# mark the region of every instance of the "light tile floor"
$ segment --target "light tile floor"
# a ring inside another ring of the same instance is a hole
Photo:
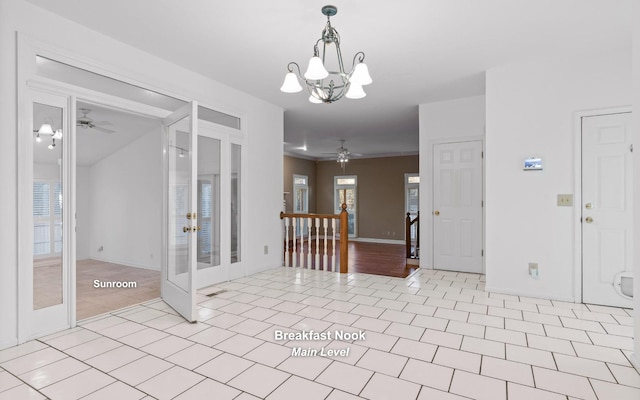
[[[640,376],[629,362],[632,345],[631,310],[561,302],[484,292],[484,276],[424,269],[405,279],[353,274],[343,276],[321,272],[279,268],[223,284],[199,294],[199,323],[189,325],[162,301],[156,300],[83,321],[78,327],[18,346],[0,351],[0,400],[42,399],[131,400],[167,399],[268,400],[306,399],[343,400],[362,398],[377,400],[431,400],[479,399],[496,400],[555,399],[640,400]],[[274,336],[276,332],[364,332],[365,339],[324,337],[315,342],[295,337],[280,341]],[[321,348],[350,350],[348,355],[291,356],[295,348],[312,352]],[[214,298],[204,295],[218,291]]]

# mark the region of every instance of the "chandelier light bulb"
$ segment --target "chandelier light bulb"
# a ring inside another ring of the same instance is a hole
[[[46,123],[45,123],[43,124],[42,124],[38,131],[39,134],[42,134],[53,135],[54,133],[50,124]]]
[[[62,131],[61,129],[57,129],[53,134],[53,139],[62,139]]]
[[[350,82],[353,83],[358,84],[362,86],[367,85],[372,83],[372,80],[369,74],[368,68],[365,63],[358,63],[355,67],[351,77]]]
[[[329,74],[323,64],[321,59],[317,56],[314,56],[310,59],[307,70],[304,75],[305,78],[309,80],[321,80],[327,77]]]
[[[56,145],[55,143],[55,139],[52,139],[52,142],[49,146],[48,144],[48,149],[51,150],[53,150],[54,149]]]
[[[295,73],[294,72],[290,72],[286,74],[283,84],[280,89],[282,92],[289,93],[295,93],[299,92],[303,90],[302,86],[299,83]]]
[[[40,134],[38,131],[36,135],[35,141],[39,143],[42,142],[42,137],[41,139]]]
[[[345,96],[346,97],[350,99],[360,99],[365,97],[366,95],[362,87],[362,85],[357,84],[354,82],[352,82]]]
[[[323,101],[319,99],[312,95],[309,96],[309,101],[314,104],[319,104],[323,103]]]

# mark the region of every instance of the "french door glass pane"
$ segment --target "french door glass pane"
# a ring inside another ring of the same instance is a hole
[[[220,265],[220,191],[221,145],[220,140],[199,135],[198,140],[198,224],[201,229],[198,233],[197,250],[198,269],[206,268]]]
[[[191,234],[187,228],[191,226],[187,216],[190,201],[191,149],[190,117],[186,117],[169,126],[168,145],[168,219],[167,256],[167,279],[174,284],[184,290],[188,290],[189,242]]]
[[[241,152],[241,146],[237,144],[231,144],[231,210],[231,263],[233,263],[241,261],[240,247],[241,229]]]
[[[63,226],[61,220],[63,209],[62,176],[62,142],[65,133],[53,135],[57,131],[62,132],[63,114],[62,108],[44,104],[33,103],[33,132],[27,132],[32,136],[33,152],[33,195],[32,199],[33,235],[33,309],[39,309],[61,304],[63,300],[63,260],[62,256],[63,244]]]

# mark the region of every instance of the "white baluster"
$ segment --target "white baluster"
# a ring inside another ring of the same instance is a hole
[[[307,218],[308,230],[308,236],[307,257],[307,268],[311,270],[312,264],[312,250],[311,246],[312,242],[312,218]]]
[[[297,232],[298,218],[294,217],[292,217],[293,235],[293,261],[292,266],[295,268],[299,267],[298,266],[297,251]]]
[[[287,267],[291,266],[290,265],[289,252],[289,226],[290,226],[289,222],[289,217],[285,217],[284,220],[285,237],[284,256],[284,265]]]
[[[336,218],[332,219],[332,250],[333,248],[332,255],[332,261],[331,263],[333,272],[339,271],[339,269],[336,265]]]
[[[327,218],[323,218],[324,235],[323,236],[324,245],[323,262],[323,267],[325,271],[329,271],[328,264],[328,251],[327,253],[328,245],[328,220]]]
[[[315,221],[316,243],[315,250],[316,248],[315,257],[315,266],[316,270],[320,270],[320,249],[319,245],[320,229],[320,219],[316,217]]]

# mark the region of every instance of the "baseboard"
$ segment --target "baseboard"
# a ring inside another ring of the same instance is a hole
[[[372,238],[349,238],[349,241],[358,242],[374,243],[389,244],[404,244],[407,243],[403,240],[382,239]]]
[[[543,299],[549,300],[553,300],[567,302],[575,302],[575,298],[571,296],[560,296],[548,293],[534,292],[520,291],[509,289],[499,288],[486,285],[485,291],[500,294],[505,294],[509,295],[520,296]]]
[[[1,350],[18,345],[17,337],[13,339],[1,342],[0,343],[0,350]]]
[[[129,267],[145,269],[147,270],[160,271],[160,267],[158,266],[146,265],[127,262],[118,260],[114,260],[105,258],[94,257],[90,257],[90,259],[98,261],[116,264],[123,265]]]
[[[640,372],[640,358],[639,358],[637,353],[632,353],[630,359],[631,363],[638,372],[639,374]]]

